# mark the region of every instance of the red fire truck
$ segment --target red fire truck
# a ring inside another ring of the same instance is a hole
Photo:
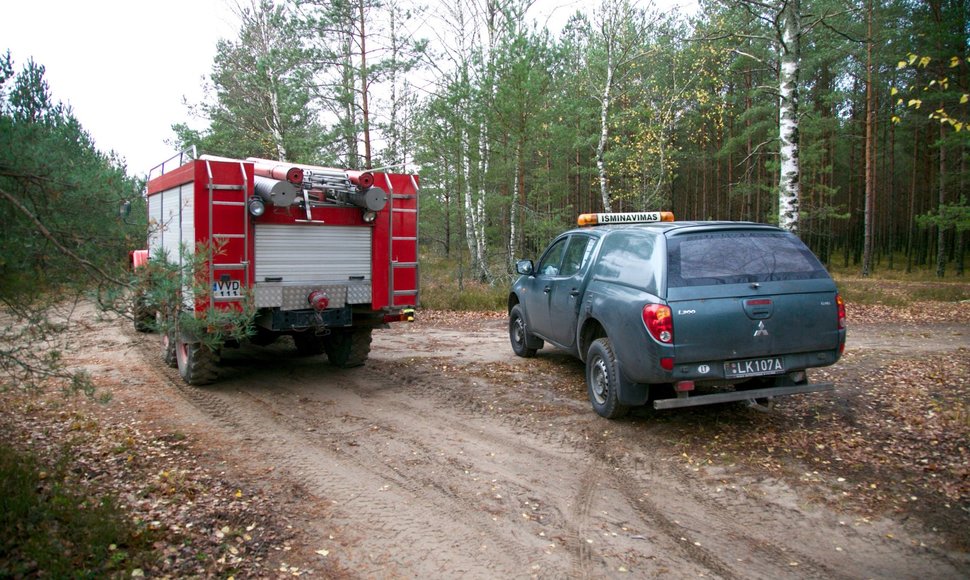
[[[369,354],[372,330],[396,321],[413,320],[413,308],[418,305],[418,176],[384,172],[358,172],[252,158],[234,159],[182,153],[152,170],[147,186],[148,248],[132,252],[132,265],[135,269],[159,261],[180,266],[193,261],[194,273],[182,273],[178,312],[164,313],[144,302],[147,292],[136,298],[135,325],[140,331],[156,327],[147,320],[159,316],[164,358],[188,384],[199,385],[216,381],[221,348],[239,343],[215,323],[187,324],[199,320],[220,320],[211,313],[237,314],[248,322],[247,340],[264,345],[283,335],[291,335],[299,353],[310,355],[326,353],[331,363],[344,368],[363,364]]]

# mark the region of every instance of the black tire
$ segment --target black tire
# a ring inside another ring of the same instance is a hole
[[[181,335],[175,345],[177,364],[180,376],[189,385],[198,386],[210,384],[216,381],[218,377],[217,365],[220,358],[219,353],[212,350],[200,342],[189,342]]]
[[[280,334],[260,327],[256,327],[255,334],[248,339],[253,344],[259,346],[267,346],[275,342],[280,336]]]
[[[334,330],[324,339],[324,348],[331,364],[341,368],[349,368],[362,365],[368,357],[372,338],[372,329],[341,330]]]
[[[161,354],[163,362],[168,366],[172,368],[178,368],[178,365],[176,351],[176,343],[174,330],[170,330],[162,334],[160,342],[161,344]]]
[[[154,331],[156,326],[156,313],[154,308],[147,304],[144,297],[139,295],[134,298],[133,302],[132,311],[135,331],[146,333]]]
[[[512,349],[517,356],[528,358],[535,356],[536,352],[543,347],[544,343],[541,339],[536,338],[530,334],[523,315],[521,305],[517,304],[510,310],[509,317],[509,336]]]
[[[293,338],[298,354],[302,356],[316,356],[322,354],[325,350],[324,346],[325,341],[325,337],[318,335],[312,330],[293,334]]]
[[[617,389],[620,382],[619,370],[614,352],[609,339],[604,337],[593,342],[589,348],[586,360],[586,379],[589,398],[595,412],[601,416],[610,419],[620,418],[627,414],[629,408],[619,402]]]

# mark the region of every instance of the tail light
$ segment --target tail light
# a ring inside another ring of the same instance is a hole
[[[651,336],[656,340],[664,344],[670,344],[673,340],[673,326],[671,309],[667,306],[656,304],[648,304],[643,308],[642,315],[643,321]]]
[[[836,297],[836,302],[838,314],[838,327],[840,331],[846,328],[846,310],[845,303],[841,295],[837,294]]]
[[[325,310],[329,307],[329,297],[323,292],[315,289],[308,297],[308,302],[313,308],[315,310],[319,312]]]
[[[383,323],[398,322],[413,322],[415,319],[415,310],[412,308],[403,308],[400,312],[387,314],[383,315]]]

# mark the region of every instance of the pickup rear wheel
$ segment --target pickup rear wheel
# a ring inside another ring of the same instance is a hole
[[[593,342],[589,348],[586,360],[586,378],[589,398],[595,411],[601,416],[610,419],[620,418],[628,412],[629,408],[619,402],[617,389],[620,381],[619,370],[616,358],[609,338],[604,337]]]
[[[518,356],[527,358],[535,356],[537,350],[543,346],[541,339],[534,338],[529,332],[524,319],[521,306],[517,304],[511,310],[509,316],[509,336],[513,352]]]

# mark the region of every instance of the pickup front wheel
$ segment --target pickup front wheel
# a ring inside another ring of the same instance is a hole
[[[619,371],[615,355],[609,338],[604,337],[593,342],[589,348],[586,360],[586,379],[589,398],[595,411],[601,416],[610,419],[620,418],[628,412],[628,407],[619,402],[617,389],[620,381]]]
[[[529,358],[535,356],[537,350],[543,347],[543,341],[532,336],[529,332],[523,315],[521,306],[517,304],[511,310],[509,316],[509,332],[510,342],[514,352],[517,356]]]

